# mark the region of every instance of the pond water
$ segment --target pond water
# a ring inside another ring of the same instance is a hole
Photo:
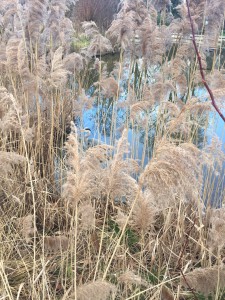
[[[126,124],[127,116],[127,109],[121,106],[117,107],[114,106],[112,99],[104,99],[95,104],[92,109],[84,110],[83,113],[82,119],[76,119],[75,122],[78,128],[89,128],[91,131],[91,137],[99,141],[99,143],[106,143],[114,146],[121,135],[123,124]],[[133,125],[129,124],[128,135],[128,141],[130,145],[130,157],[131,157],[139,161],[140,166],[144,168],[151,158],[154,143],[154,139],[156,128],[156,114],[152,112],[151,117],[150,124],[147,131],[137,125]],[[204,190],[203,193],[203,198],[206,203],[212,202],[216,206],[221,206],[225,196],[225,177],[224,173],[225,169],[225,162],[223,162],[223,167],[210,174],[207,170],[204,171],[205,175],[204,189],[205,188],[213,183],[214,187],[211,194],[204,195]],[[199,145],[202,145],[202,141],[206,138],[206,144],[210,144],[214,136],[217,136],[220,140],[224,150],[225,142],[225,132],[224,124],[217,114],[211,112],[209,126],[205,132],[199,132],[199,136],[197,140],[200,141]],[[127,83],[131,81],[134,83],[134,74],[130,77],[129,68],[129,63],[123,71],[120,82],[122,89],[119,94],[118,103],[124,102],[127,97]],[[109,72],[112,69],[113,63],[118,61],[119,57],[115,55],[104,57],[104,61],[108,63],[107,67]],[[200,96],[205,95],[206,101],[208,98],[207,94],[204,88],[200,88],[195,91],[196,96]],[[96,88],[91,84],[85,93],[91,97]],[[116,119],[113,125],[112,123],[112,119]],[[209,57],[209,65],[211,61]]]
[[[122,104],[126,101],[127,97],[128,83],[135,85],[136,83],[135,78],[135,74],[130,74],[130,66],[128,62],[122,71],[120,82],[120,90],[117,105],[113,102],[113,99],[102,99],[94,104],[91,109],[83,111],[82,120],[79,118],[75,119],[75,123],[78,128],[88,128],[91,130],[91,134],[90,138],[97,140],[101,143],[109,144],[115,146],[117,141],[120,137],[124,126],[127,122],[127,118],[129,113],[127,107],[125,109]],[[156,125],[156,113],[155,116],[151,115],[148,120],[149,124],[148,136],[146,138],[146,133],[144,129],[136,124],[128,124],[128,141],[130,145],[130,157],[139,161],[140,165],[143,167],[147,164],[152,155]],[[119,55],[108,55],[104,56],[104,60],[107,64],[107,71],[110,72],[114,69],[114,64],[119,61]],[[86,91],[86,95],[91,97],[94,93],[96,89],[92,84]],[[114,119],[114,124],[111,120]],[[94,75],[93,78],[97,78]]]
[[[206,178],[204,183],[206,189],[208,185],[213,185],[215,189],[207,189],[212,191],[211,194],[206,194],[208,195],[204,199],[206,203],[210,203],[217,207],[221,207],[223,205],[225,198],[225,161],[221,161],[221,167],[217,166],[215,172],[207,173]],[[210,145],[213,141],[213,140],[216,136],[219,140],[221,144],[221,148],[224,153],[225,153],[225,125],[223,121],[217,114],[213,113],[211,115],[211,123],[206,133],[207,137],[207,143]],[[217,155],[217,153],[214,154]]]

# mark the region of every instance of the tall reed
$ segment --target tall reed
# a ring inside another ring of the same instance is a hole
[[[0,5],[0,71],[1,75],[0,100],[0,277],[0,297],[5,299],[200,299],[210,296],[214,299],[224,299],[224,190],[224,151],[222,141],[215,136],[217,116],[203,87],[195,51],[189,38],[191,30],[186,4],[181,2],[176,8],[179,18],[171,16],[171,1],[145,1],[137,0],[121,1],[118,12],[107,31],[103,32],[93,20],[80,24],[79,32],[83,31],[87,47],[74,53],[77,33],[69,9],[76,1],[19,0],[15,1],[2,1]],[[208,69],[209,52],[217,43],[224,21],[224,0],[213,1],[195,0],[189,4],[195,32],[199,33],[203,41],[198,46],[206,79],[221,111],[224,110],[224,74],[222,56],[222,43],[214,52],[212,66]],[[89,147],[93,140],[89,141],[84,129],[90,122],[85,116],[92,114],[91,132],[97,135],[97,145]],[[111,69],[107,60],[109,54],[119,58]]]

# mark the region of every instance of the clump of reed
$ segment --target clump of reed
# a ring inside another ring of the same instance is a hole
[[[224,299],[224,267],[225,228],[224,193],[219,191],[223,183],[217,183],[217,178],[222,178],[224,155],[221,142],[215,137],[209,142],[206,137],[210,129],[215,136],[213,122],[216,116],[207,96],[195,93],[202,85],[202,81],[191,41],[186,39],[191,31],[185,3],[178,5],[179,19],[174,19],[169,12],[170,1],[157,1],[146,5],[142,0],[121,1],[119,11],[106,33],[102,32],[93,21],[83,23],[83,33],[89,41],[88,47],[77,53],[71,51],[75,33],[74,25],[69,17],[68,10],[73,1],[41,0],[7,1],[0,3],[0,74],[0,245],[0,298],[5,299],[164,299]],[[211,1],[210,9],[206,1],[192,1],[191,6],[195,29],[204,34],[204,43],[199,45],[203,66],[207,66],[207,46],[211,46],[212,40],[219,33],[224,20],[222,11],[223,1]],[[220,109],[224,108],[224,75],[220,49],[216,50],[211,70],[205,72]],[[84,113],[91,108],[96,112],[95,121],[98,133],[104,133],[106,142],[87,149],[82,131],[85,124]],[[109,70],[104,54],[119,51],[119,58],[113,69]],[[142,136],[142,155],[137,159],[137,151],[140,141],[129,144],[129,134]],[[202,19],[208,20],[208,25],[203,24]],[[175,45],[173,34],[178,36]]]

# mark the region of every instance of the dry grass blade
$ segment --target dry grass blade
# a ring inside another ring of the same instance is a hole
[[[188,17],[188,8],[183,2],[175,8],[175,1],[163,0],[1,0],[0,5],[0,245],[0,299],[65,299],[77,300],[136,299],[170,299],[197,297],[198,291],[216,300],[223,299],[222,289],[225,285],[223,261],[225,244],[224,169],[223,128],[212,110],[202,83],[202,69],[207,70],[206,78],[220,109],[224,108],[225,83],[223,38],[225,0],[189,0],[192,19],[192,29]],[[195,36],[198,50],[197,57],[201,62],[199,70],[190,35],[193,30],[199,34]],[[221,141],[213,136],[217,133]]]

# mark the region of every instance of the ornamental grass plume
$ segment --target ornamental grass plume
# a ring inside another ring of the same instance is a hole
[[[88,47],[87,48],[86,54],[90,57],[95,56],[101,54],[105,54],[109,52],[112,52],[113,50],[110,40],[108,39],[100,33],[98,28],[95,22],[91,21],[89,22],[83,22],[82,25],[86,35],[90,38],[90,43]]]
[[[109,29],[107,30],[106,35],[109,39],[114,47],[118,45],[121,46],[122,49],[125,50],[130,47],[131,47],[135,34],[136,25],[135,12],[131,10],[127,12],[122,9],[120,14],[118,14],[117,18],[113,21]]]
[[[215,267],[201,268],[197,268],[195,269],[191,272],[185,274],[185,281],[183,278],[181,281],[182,285],[187,286],[187,281],[189,285],[189,286],[199,292],[200,292],[206,296],[212,295],[216,295],[217,290],[223,289],[225,285],[225,271],[223,267],[213,266]]]
[[[157,26],[157,24],[155,20],[150,16],[149,16],[144,19],[144,20],[142,24],[138,27],[137,33],[140,39],[140,43],[137,47],[139,48],[138,52],[141,57],[143,57],[145,62],[149,61],[147,62],[154,64],[161,64],[162,60],[162,56],[166,50],[164,46],[164,41],[160,37],[160,32]]]
[[[49,74],[49,78],[48,80],[49,84],[55,88],[59,88],[66,83],[67,79],[68,71],[64,68],[63,59],[63,49],[64,48],[60,47],[54,52],[51,63],[51,69]]]
[[[209,231],[209,239],[208,243],[210,248],[211,249],[215,251],[216,250],[220,253],[222,252],[223,248],[225,245],[225,209],[223,206],[222,208],[214,209],[211,211],[210,220],[211,227]]]
[[[91,37],[96,35],[99,34],[99,31],[97,26],[95,22],[94,21],[86,22],[88,21],[82,23],[82,27],[85,32],[85,33],[87,36],[87,37],[91,38]]]
[[[85,203],[81,205],[80,204],[78,212],[80,219],[80,226],[81,230],[86,231],[90,231],[95,229],[96,218],[95,217],[96,211],[94,207],[91,203]]]
[[[5,138],[11,134],[16,135],[21,135],[24,139],[24,140],[28,142],[32,142],[34,137],[34,126],[30,127],[29,120],[30,119],[28,114],[24,112],[24,108],[23,110],[22,105],[20,102],[20,97],[17,98],[4,87],[0,87],[0,136]],[[9,159],[12,158],[12,153],[9,153]],[[20,155],[15,153],[18,157]],[[19,157],[17,161],[20,161]]]
[[[65,148],[67,152],[67,162],[68,168],[66,180],[65,184],[63,186],[63,197],[68,204],[69,202],[72,206],[78,203],[82,200],[88,199],[90,194],[94,193],[95,185],[95,176],[93,176],[93,169],[91,173],[91,168],[87,169],[82,168],[82,157],[84,154],[82,147],[79,143],[75,126],[72,121],[71,126],[71,132],[66,143],[65,144]]]
[[[220,33],[221,28],[223,27],[224,17],[225,4],[223,0],[212,1],[212,0],[210,2],[206,4],[205,1],[202,1],[204,6],[205,3],[205,18],[207,19],[207,23],[205,26],[205,30],[203,40],[203,47],[204,49],[208,49],[213,46],[216,46],[217,44]]]
[[[2,178],[0,179],[4,179],[4,177],[11,176],[15,173],[15,166],[18,166],[25,165],[26,159],[25,157],[15,152],[0,151],[0,162],[1,166],[0,173]]]
[[[67,55],[63,58],[63,64],[66,70],[72,73],[72,74],[75,73],[75,74],[80,72],[80,71],[84,69],[85,64],[85,60],[84,59],[80,54],[74,52]]]
[[[212,105],[208,102],[204,102],[200,100],[200,99],[196,97],[193,97],[186,102],[187,103],[180,106],[178,102],[177,101],[177,106],[174,102],[174,104],[170,103],[165,104],[165,107],[171,108],[174,107],[173,111],[172,111],[174,115],[170,115],[166,125],[170,134],[179,133],[183,134],[183,135],[186,139],[187,140],[193,132],[193,127],[198,128],[204,126],[204,122],[201,121],[208,115],[206,114],[212,110]]]
[[[138,186],[136,180],[131,175],[138,172],[139,168],[138,163],[134,159],[126,158],[125,159],[125,155],[129,153],[129,145],[127,139],[127,130],[124,128],[121,138],[118,140],[113,159],[109,163],[108,167],[104,172],[104,176],[103,180],[105,189],[105,194],[110,195],[110,197],[113,201],[116,199],[122,202],[122,199],[126,199],[127,203],[133,200],[138,190]]]
[[[128,286],[128,287],[133,285],[137,285],[148,286],[147,282],[143,279],[142,280],[141,276],[137,275],[132,271],[131,270],[127,270],[127,271],[121,274],[118,278],[119,282],[124,284]]]
[[[90,44],[87,49],[87,53],[90,57],[98,55],[102,55],[113,52],[113,50],[110,40],[105,37],[99,33],[98,35],[92,36],[92,38]]]
[[[133,212],[131,218],[129,222],[130,226],[136,230],[138,232],[139,232],[144,235],[144,234],[149,233],[154,231],[154,226],[156,219],[157,209],[153,206],[154,200],[151,198],[153,197],[150,193],[144,192],[146,193],[141,193],[137,200],[136,201]]]
[[[76,129],[72,129],[72,131],[68,138],[67,142],[65,144],[65,148],[67,152],[67,159],[66,159],[68,167],[66,181],[63,187],[63,196],[66,201],[72,205],[89,199],[90,198],[101,198],[101,195],[109,195],[113,200],[117,197],[127,197],[127,200],[133,197],[137,189],[137,184],[135,179],[130,175],[138,171],[138,166],[137,162],[131,159],[123,159],[128,150],[127,135],[126,129],[123,133],[121,138],[118,142],[114,156],[111,160],[108,161],[109,151],[111,151],[113,147],[106,145],[99,145],[84,151],[78,140]],[[71,124],[72,128],[74,128],[74,124]]]
[[[139,118],[139,114],[143,112],[143,111],[147,111],[148,109],[153,107],[153,105],[151,101],[139,101],[135,103],[136,104],[131,105],[130,110],[130,116],[131,120],[134,120]]]
[[[40,37],[40,33],[41,27],[42,29],[45,24],[47,15],[47,1],[45,0],[37,0],[31,1],[33,0],[28,0],[27,3],[28,16],[27,21],[27,36],[30,40],[34,42],[38,40]]]
[[[186,202],[198,201],[200,194],[202,184],[201,161],[201,151],[191,143],[185,143],[178,145],[174,142],[170,142],[165,140],[161,140],[156,144],[154,156],[149,163],[148,163],[140,177],[140,184],[148,190],[148,189],[152,192],[157,205],[162,207],[173,206],[176,202],[177,197]]]
[[[18,219],[19,223],[21,223],[22,227],[21,226],[21,231],[22,235],[25,239],[27,243],[29,243],[34,235],[36,230],[37,230],[34,225],[34,216],[30,214],[24,217]]]
[[[18,114],[18,112],[21,113],[21,107],[12,94],[8,92],[8,90],[4,87],[0,87],[0,129],[3,134],[7,134],[11,131],[18,132],[20,129],[20,122]]]
[[[82,285],[77,288],[77,299],[80,300],[90,300],[90,294],[92,298],[96,300],[105,300],[109,299],[110,295],[114,294],[116,290],[116,286],[106,281],[100,280],[101,279],[98,280],[90,283],[86,283]],[[70,297],[66,299],[74,299],[74,296],[70,296]]]
[[[9,299],[97,299],[160,299],[167,300],[189,297],[192,289],[218,300],[224,284],[224,269],[219,263],[224,260],[225,235],[223,177],[223,163],[225,159],[221,142],[211,137],[215,133],[210,103],[203,92],[202,81],[196,60],[196,54],[189,36],[191,31],[186,6],[182,4],[177,8],[178,16],[171,17],[170,10],[175,11],[167,0],[153,1],[131,0],[120,1],[119,12],[105,35],[94,22],[83,23],[83,33],[75,28],[71,18],[70,6],[75,0],[1,0],[0,5],[0,225],[0,296]],[[204,42],[197,45],[205,68],[209,67],[209,56],[213,57],[212,68],[206,78],[218,102],[218,107],[223,108],[224,88],[223,45],[213,53],[206,51],[210,40],[210,27],[215,40],[222,28],[224,3],[217,1],[191,0],[191,8],[195,27]],[[81,133],[87,125],[98,135],[100,145],[93,146],[93,139]],[[86,2],[95,9],[100,2],[108,11],[107,0],[79,0],[83,9]],[[103,52],[120,50],[120,55],[102,56]],[[88,46],[79,53],[72,52],[83,43]],[[101,143],[103,136],[110,145]],[[87,15],[91,16],[91,11],[86,10]],[[213,15],[209,13],[211,5]],[[181,276],[182,271],[187,281]]]
[[[108,78],[101,79],[100,82],[96,82],[95,85],[99,85],[101,89],[101,92],[106,98],[115,97],[118,95],[119,91],[119,86],[117,81],[112,77],[108,77]]]

